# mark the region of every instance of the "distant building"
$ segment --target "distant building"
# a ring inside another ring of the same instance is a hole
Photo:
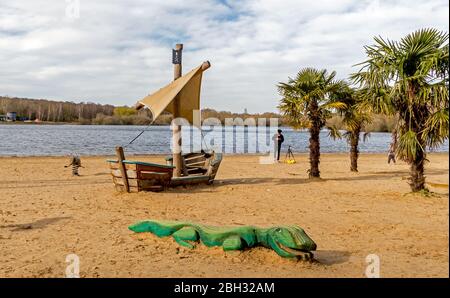
[[[17,113],[15,112],[7,112],[6,117],[6,121],[16,121],[17,119]]]

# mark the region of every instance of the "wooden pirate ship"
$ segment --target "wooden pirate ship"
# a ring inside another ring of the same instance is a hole
[[[127,192],[152,191],[161,191],[171,186],[188,185],[204,183],[209,184],[213,183],[222,159],[222,154],[213,151],[209,152],[195,152],[181,153],[181,124],[172,123],[172,129],[173,133],[172,140],[173,155],[166,157],[166,164],[160,164],[137,161],[127,160],[122,147],[116,147],[117,160],[107,160],[116,190]],[[182,118],[201,129],[200,100],[200,94],[202,75],[211,65],[208,61],[195,68],[182,77],[181,61],[182,45],[178,43],[173,51],[174,81],[154,93],[147,96],[137,102],[136,109],[147,108],[152,114],[154,120],[165,111],[172,113],[174,119]]]

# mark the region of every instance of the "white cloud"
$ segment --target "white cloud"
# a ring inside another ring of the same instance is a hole
[[[204,74],[202,104],[216,109],[240,111],[246,108],[251,112],[275,111],[279,98],[275,87],[276,83],[294,75],[300,68],[310,66],[337,70],[339,78],[345,78],[356,69],[351,67],[364,59],[363,45],[370,44],[376,35],[396,39],[414,30],[425,27],[434,27],[448,32],[448,2],[443,0],[419,1],[376,1],[342,0],[338,1],[258,0],[233,1],[195,0],[188,1],[176,0],[156,1],[80,0],[80,19],[70,19],[65,16],[67,1],[60,0],[8,1],[0,0],[0,94],[29,97],[132,105],[139,99],[170,81],[172,76],[171,49],[176,42],[184,43],[184,72],[209,59],[213,67]]]

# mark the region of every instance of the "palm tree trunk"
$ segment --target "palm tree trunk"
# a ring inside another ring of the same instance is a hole
[[[309,147],[310,151],[310,166],[309,177],[312,178],[314,177],[319,178],[320,176],[319,166],[320,160],[320,143],[319,138],[320,132],[320,128],[315,127],[311,127],[310,130],[310,137],[309,141],[310,143]]]
[[[424,163],[426,158],[426,155],[424,151],[420,150],[418,150],[414,159],[411,164],[410,169],[410,185],[411,189],[413,192],[417,192],[425,189]]]
[[[355,130],[357,131],[352,132],[350,142],[350,158],[351,162],[350,171],[354,172],[358,172],[358,166],[357,161],[358,163],[359,149],[358,151],[359,140],[360,130]]]
[[[420,106],[415,106],[412,110],[413,115],[413,119],[416,119],[416,121],[408,121],[407,123],[412,130],[416,133],[417,138],[421,148],[417,148],[415,156],[410,161],[410,175],[409,182],[412,192],[416,192],[427,189],[425,187],[424,165],[426,158],[426,153],[425,151],[426,145],[423,134],[425,120],[427,116],[427,109]],[[411,93],[413,93],[415,89],[411,86]]]
[[[309,138],[310,146],[309,144],[310,154],[310,163],[309,178],[320,178],[319,164],[320,162],[320,136],[321,120],[318,114],[318,106],[316,102],[312,102],[310,108],[311,114],[310,118],[311,122],[311,126],[309,130],[310,134],[310,140]]]

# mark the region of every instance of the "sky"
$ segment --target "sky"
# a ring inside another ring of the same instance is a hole
[[[280,97],[277,92],[276,84],[296,75],[302,67],[324,68],[337,71],[337,77],[341,79],[358,70],[354,65],[366,59],[363,46],[372,44],[374,35],[396,40],[415,30],[430,27],[449,32],[449,3],[445,0],[371,0],[316,0],[312,1],[294,0],[122,0],[0,0],[0,95],[80,102],[85,101],[117,105],[133,105],[138,100],[166,85],[173,79],[172,49],[176,43],[183,43],[183,73],[209,60],[212,66],[203,75],[201,103],[203,108],[241,112],[247,109],[249,113],[276,111]]]

